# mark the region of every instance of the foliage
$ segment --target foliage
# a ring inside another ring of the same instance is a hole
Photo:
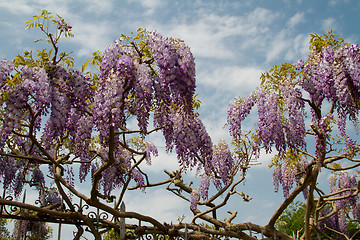
[[[294,236],[298,238],[304,233],[304,218],[306,207],[305,203],[298,201],[296,201],[289,205],[287,209],[282,213],[278,219],[277,218],[276,225],[277,229],[286,233],[291,236]]]
[[[5,240],[9,239],[10,235],[10,234],[6,227],[7,221],[6,219],[2,219],[1,217],[0,222],[0,240]]]
[[[293,236],[298,239],[303,235],[304,231],[304,219],[306,208],[306,204],[299,201],[297,201],[290,204],[287,209],[283,212],[277,220],[275,225],[279,230],[284,232],[291,236]],[[358,223],[353,221],[347,221],[347,230],[352,239],[358,239],[359,235],[359,230],[360,228]],[[323,229],[324,233],[332,238],[337,238],[338,236],[330,229]],[[320,239],[320,235],[314,237]],[[323,236],[321,239],[329,239]]]

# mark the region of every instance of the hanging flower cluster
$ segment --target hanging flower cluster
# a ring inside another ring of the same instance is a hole
[[[241,125],[252,109],[256,104],[258,112],[259,118],[257,124],[257,131],[258,137],[257,144],[264,147],[267,152],[271,152],[273,146],[278,151],[282,153],[291,148],[299,148],[306,149],[305,136],[304,111],[305,106],[301,101],[301,94],[300,90],[290,83],[285,83],[279,87],[285,95],[279,96],[273,89],[262,89],[257,92],[251,94],[247,97],[241,100],[236,100],[232,103],[230,105],[228,112],[228,120],[227,122],[230,128],[230,133],[237,142],[241,137]]]

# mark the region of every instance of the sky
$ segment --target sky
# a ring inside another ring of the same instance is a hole
[[[182,38],[190,47],[196,60],[197,89],[198,97],[201,102],[200,115],[214,143],[223,138],[230,143],[230,138],[227,129],[223,127],[226,122],[226,113],[230,102],[236,97],[245,96],[254,90],[259,85],[261,73],[268,71],[273,65],[305,59],[308,53],[308,44],[311,33],[323,34],[332,29],[337,36],[344,38],[346,42],[358,44],[360,40],[359,13],[360,1],[354,0],[245,0],[180,0],[72,0],[0,0],[0,59],[11,59],[26,50],[35,49],[40,45],[33,41],[41,37],[37,31],[25,31],[24,24],[28,18],[40,13],[42,9],[61,15],[73,28],[75,38],[64,40],[59,47],[72,52],[78,67],[97,50],[103,51],[122,34],[130,34],[140,28],[155,30],[164,36]],[[282,193],[273,193],[271,175],[267,165],[271,156],[260,157],[261,165],[254,167],[249,171],[245,185],[240,188],[254,199],[249,203],[243,203],[240,198],[230,202],[228,210],[239,210],[239,216],[236,222],[251,222],[265,224],[282,200]],[[136,210],[157,217],[162,221],[174,221],[183,214],[190,216],[187,203],[160,189],[156,189],[140,195],[130,193],[125,201],[128,210]],[[176,159],[161,152],[159,156],[147,170],[158,176],[164,168],[176,170]],[[161,145],[161,140],[155,138],[156,144]]]

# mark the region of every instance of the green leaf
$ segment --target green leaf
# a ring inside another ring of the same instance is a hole
[[[82,66],[82,72],[84,72],[88,64],[88,62],[84,62]]]

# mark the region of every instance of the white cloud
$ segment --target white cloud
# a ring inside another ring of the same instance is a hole
[[[291,17],[288,23],[288,25],[292,28],[299,24],[300,23],[305,21],[304,16],[306,15],[302,12],[300,12],[296,13],[293,17]]]
[[[151,15],[160,8],[164,6],[166,2],[163,0],[128,0],[128,2],[134,2],[141,5],[145,10],[145,15]]]
[[[111,12],[113,9],[113,1],[111,0],[100,0],[102,1],[96,0],[82,0],[85,11],[95,15],[105,14]]]
[[[32,1],[22,0],[14,0],[12,1],[4,1],[0,2],[0,8],[1,8],[5,9],[13,14],[18,15],[24,16],[27,18],[31,18],[33,14],[34,15],[38,15],[40,14],[42,9],[45,9],[51,12],[55,12],[56,10],[56,13],[62,16],[63,14],[67,12],[67,8],[68,4],[72,2],[71,0],[59,0],[55,1],[41,0]]]
[[[271,43],[268,43],[269,48],[266,54],[266,62],[270,62],[279,59],[283,62],[289,61],[291,62],[299,60],[301,58],[305,57],[308,52],[309,35],[305,34],[299,34],[294,36],[286,30],[288,29],[283,29],[271,39]]]
[[[211,26],[206,20],[203,20],[198,22],[194,25],[181,24],[173,27],[168,34],[170,36],[176,36],[184,39],[187,44],[191,47],[193,54],[199,57],[224,59],[231,58],[235,56],[233,52],[223,42],[224,35],[215,26]]]
[[[337,26],[336,19],[331,17],[330,18],[324,19],[322,22],[321,26],[322,30],[326,33],[330,30],[332,29],[335,30],[337,29]]]
[[[330,6],[334,6],[340,4],[348,3],[352,0],[330,0],[329,3]]]
[[[236,53],[239,49],[233,50],[239,46],[245,45],[247,41],[253,41],[255,37],[267,33],[271,24],[278,15],[278,14],[266,9],[261,8],[257,8],[248,14],[243,16],[239,16],[219,15],[207,12],[203,9],[199,10],[195,20],[189,23],[184,20],[182,21],[170,21],[163,25],[156,22],[152,22],[148,23],[147,29],[157,29],[160,33],[168,36],[179,37],[185,40],[197,57],[213,58],[218,59],[232,59],[236,57]],[[231,38],[238,38],[239,40],[233,45],[229,44],[227,40]]]
[[[306,57],[309,51],[309,47],[310,35],[308,34],[300,34],[291,39],[290,37],[289,41],[291,42],[291,46],[288,50],[285,55],[285,60],[292,61],[296,61]]]
[[[198,78],[199,83],[219,89],[220,89],[232,94],[236,93],[238,94],[245,91],[253,91],[259,84],[259,78],[263,70],[257,67],[241,67],[234,65],[230,66],[220,66],[206,72],[201,73]]]
[[[111,34],[113,31],[113,26],[108,22],[104,21],[92,22],[88,22],[84,23],[82,19],[77,19],[73,18],[71,22],[73,26],[73,31],[76,37],[70,40],[78,45],[76,54],[80,57],[90,57],[93,52],[99,50],[103,52],[114,39],[111,39]]]
[[[274,37],[268,45],[269,47],[269,49],[266,54],[266,61],[269,62],[273,61],[279,58],[283,52],[290,48],[291,44],[290,46],[289,38],[288,38],[286,30],[283,30],[274,36]]]
[[[185,213],[184,211],[189,208],[189,204],[185,201],[171,193],[163,189],[148,189],[149,193],[142,193],[128,192],[128,194],[125,198],[126,211],[135,211],[141,214],[148,215],[156,219],[161,222],[165,221],[169,223],[171,221],[176,222],[177,219],[184,214],[189,216],[191,212]]]
[[[10,14],[20,15],[24,14],[26,15],[32,13],[34,8],[32,5],[28,4],[26,4],[26,1],[22,0],[16,0],[12,1],[1,1],[0,4],[0,8],[5,9],[10,12],[12,13]]]

